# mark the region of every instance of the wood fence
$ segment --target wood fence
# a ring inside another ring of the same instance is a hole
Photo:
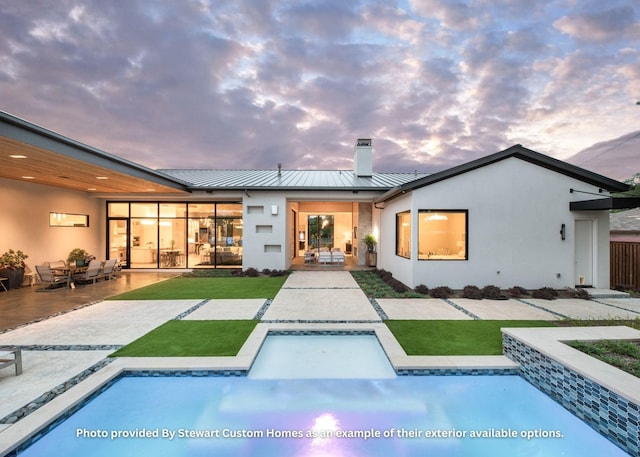
[[[640,242],[632,242],[610,241],[610,286],[613,288],[618,286],[622,286],[636,290],[640,290]]]

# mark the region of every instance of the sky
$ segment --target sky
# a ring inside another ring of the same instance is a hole
[[[264,0],[58,0],[0,1],[0,109],[71,138],[152,168],[276,169],[279,162],[284,169],[351,169],[356,138],[373,139],[374,171],[406,171],[435,172],[518,144],[563,160],[596,144],[607,143],[597,160],[606,162],[616,150],[616,140],[640,131],[640,33],[640,3],[636,0],[325,0],[296,1]],[[625,178],[624,164],[618,164],[615,179]]]

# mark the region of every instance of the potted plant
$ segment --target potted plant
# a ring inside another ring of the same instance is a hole
[[[375,267],[377,262],[377,254],[375,248],[377,244],[377,239],[371,234],[369,234],[364,237],[364,240],[363,240],[367,247],[367,254],[366,252],[367,260],[367,265],[371,267]]]
[[[25,259],[29,257],[20,250],[16,251],[12,249],[8,249],[0,258],[0,276],[3,277],[8,278],[8,289],[16,289],[21,287],[24,277]]]
[[[81,263],[84,264],[91,255],[85,250],[80,248],[74,248],[69,254],[67,260],[67,264],[69,265]]]

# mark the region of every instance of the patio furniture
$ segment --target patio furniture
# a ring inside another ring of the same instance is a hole
[[[304,254],[304,263],[314,263],[315,261],[315,253],[312,251],[305,251]]]
[[[326,264],[332,262],[331,252],[327,250],[322,250],[319,252],[318,259],[318,263]]]
[[[23,284],[28,281],[30,286],[32,286],[37,283],[38,278],[35,272],[27,265],[25,265],[24,271],[24,275]]]
[[[52,269],[63,269],[67,268],[67,265],[65,261],[63,260],[57,260],[59,261],[49,262],[49,267]]]
[[[102,262],[94,259],[95,260],[91,260],[88,266],[85,271],[78,273],[73,273],[72,278],[73,281],[86,282],[92,282],[94,285],[98,279],[102,276]],[[72,267],[69,271],[73,271]]]
[[[35,268],[40,280],[44,287],[38,290],[40,291],[53,290],[57,288],[61,284],[69,285],[69,279],[70,279],[68,274],[57,274],[53,271],[49,265],[36,265]]]
[[[0,277],[0,284],[5,291],[7,291],[7,287],[5,285],[3,281],[8,281],[9,278],[4,277]]]
[[[107,280],[116,279],[116,275],[115,273],[116,269],[117,259],[111,259],[104,262],[104,265],[102,269],[101,276],[105,278]]]
[[[0,350],[0,369],[8,367],[13,365],[15,367],[15,371],[16,377],[22,373],[22,358],[21,349],[17,348],[8,348],[10,349]]]

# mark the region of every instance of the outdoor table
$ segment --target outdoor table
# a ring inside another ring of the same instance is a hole
[[[73,264],[68,266],[64,267],[51,268],[52,272],[57,273],[58,275],[62,274],[67,276],[68,280],[68,284],[70,288],[75,288],[75,284],[73,280],[73,275],[77,273],[81,273],[88,270],[88,265],[83,266],[79,267]]]

